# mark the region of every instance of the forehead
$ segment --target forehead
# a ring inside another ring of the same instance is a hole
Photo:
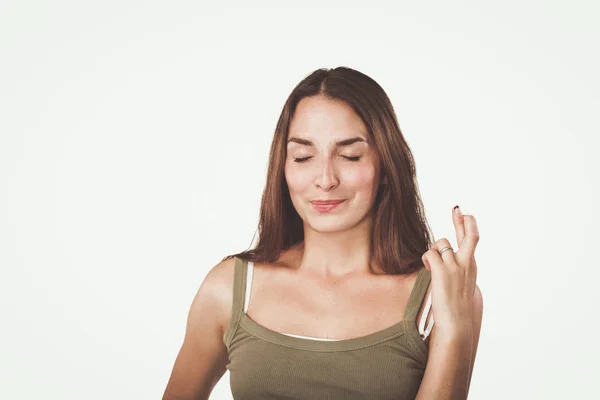
[[[307,139],[314,143],[322,143],[326,144],[332,142],[355,137],[361,138],[368,142],[367,128],[361,119],[350,106],[341,101],[334,100],[321,96],[303,98],[298,104],[290,123],[289,132],[289,138],[302,138]]]

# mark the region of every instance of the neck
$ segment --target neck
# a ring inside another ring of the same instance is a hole
[[[348,230],[333,232],[318,232],[311,229],[305,223],[304,234],[304,242],[297,247],[298,255],[297,264],[300,270],[318,275],[327,278],[340,278],[346,276],[371,274],[369,266],[372,258],[371,245],[371,218],[367,218],[356,226]]]

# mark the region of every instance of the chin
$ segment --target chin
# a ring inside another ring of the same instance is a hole
[[[359,221],[351,221],[346,218],[339,217],[337,218],[332,218],[328,219],[324,218],[311,218],[305,222],[309,226],[311,230],[321,233],[331,233],[343,231],[350,229],[355,226],[356,226]]]

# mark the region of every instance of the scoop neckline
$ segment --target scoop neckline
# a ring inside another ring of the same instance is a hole
[[[404,319],[386,328],[369,334],[354,338],[331,341],[325,341],[312,339],[308,339],[291,336],[272,330],[258,323],[252,319],[244,312],[241,318],[240,324],[246,331],[255,336],[273,343],[302,350],[327,351],[336,351],[357,349],[367,347],[401,336],[406,333],[406,320]]]
[[[416,279],[404,312],[404,317],[399,321],[387,327],[369,334],[353,338],[329,341],[301,338],[284,334],[273,330],[262,325],[250,318],[246,312],[241,311],[240,325],[245,330],[252,335],[267,341],[280,345],[303,350],[307,350],[327,352],[359,349],[375,345],[401,336],[410,332],[410,328],[407,323],[416,323],[416,320],[406,318],[408,308],[414,301],[415,292],[414,290],[423,278],[425,269],[423,267],[419,272]],[[418,333],[416,325],[413,330]]]

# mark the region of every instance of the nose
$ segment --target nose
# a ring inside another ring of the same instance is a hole
[[[315,185],[320,188],[326,191],[332,190],[334,188],[339,184],[338,178],[332,162],[330,159],[324,159],[321,165],[315,180]]]

